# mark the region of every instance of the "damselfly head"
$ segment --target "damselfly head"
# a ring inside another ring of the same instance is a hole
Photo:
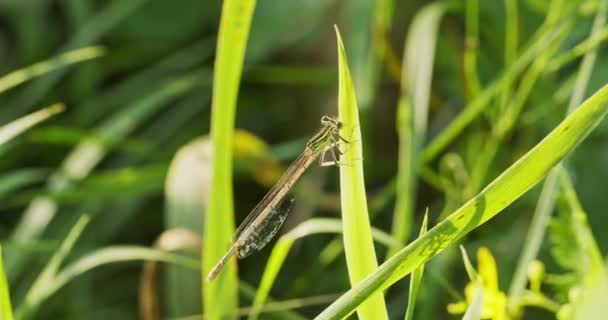
[[[336,119],[333,118],[328,116],[323,116],[321,119],[321,124],[324,126],[328,126],[340,129],[342,128],[342,123]]]

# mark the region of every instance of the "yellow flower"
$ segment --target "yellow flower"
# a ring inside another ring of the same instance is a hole
[[[485,247],[479,247],[477,254],[478,262],[479,282],[472,281],[467,284],[464,291],[466,301],[461,301],[454,303],[448,305],[448,312],[452,314],[460,314],[464,313],[475,297],[476,291],[480,282],[483,296],[482,319],[501,320],[509,320],[510,318],[507,313],[507,299],[505,293],[501,291],[498,286],[498,279],[496,263],[490,251]]]

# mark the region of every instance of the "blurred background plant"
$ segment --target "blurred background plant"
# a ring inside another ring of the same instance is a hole
[[[222,2],[185,0],[77,1],[8,0],[0,2],[0,142],[0,253],[0,305],[4,312],[13,305],[17,318],[61,319],[173,319],[201,313],[199,257],[212,171],[212,147],[209,137],[214,63]],[[337,115],[338,76],[333,24],[340,26],[359,106],[366,188],[379,264],[415,237],[428,207],[429,229],[463,204],[534,145],[608,79],[606,4],[605,0],[404,1],[256,1],[237,101],[233,147],[235,221],[241,221],[318,128],[318,120],[323,114]],[[608,202],[604,183],[608,178],[608,124],[604,120],[560,168],[489,223],[470,233],[462,242],[470,253],[478,250],[479,279],[493,279],[479,286],[505,299],[509,317],[528,319],[569,319],[577,315],[583,289],[606,273]],[[239,263],[240,314],[280,319],[313,318],[350,286],[336,219],[309,221],[311,217],[340,218],[339,170],[313,167],[295,187],[296,205],[283,228],[284,262],[266,265],[272,247]],[[408,299],[407,283],[401,281],[385,292],[389,319],[403,318],[405,301],[415,302],[414,319],[455,319],[451,312],[473,310],[470,282],[455,248],[451,247],[426,264],[414,299]],[[274,279],[255,295],[263,273]]]

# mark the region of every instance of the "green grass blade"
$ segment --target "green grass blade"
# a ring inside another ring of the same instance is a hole
[[[558,175],[558,168],[552,170],[543,184],[541,195],[538,200],[527,236],[510,285],[508,296],[509,308],[513,308],[517,306],[517,302],[523,293],[527,282],[526,271],[529,265],[536,257],[540,249],[550,217],[555,205],[555,195],[557,191]],[[587,53],[581,63],[574,90],[570,98],[568,109],[569,113],[573,112],[583,99],[590,78],[597,53],[596,49]],[[590,40],[600,34],[605,23],[608,6],[606,1],[602,1],[602,7],[598,12],[595,19],[592,31],[589,37]]]
[[[202,228],[202,219],[207,205],[211,175],[211,153],[212,147],[210,139],[206,137],[196,139],[178,150],[170,166],[165,185],[166,208],[165,213],[165,224],[167,229],[176,228],[184,228],[200,235]],[[200,287],[201,280],[200,273],[186,273],[178,266],[167,266],[165,273],[165,288],[164,293],[167,317],[173,317],[181,315],[200,313],[201,304]],[[185,253],[193,258],[198,258],[198,254]]]
[[[475,290],[475,295],[472,301],[466,310],[463,316],[462,320],[480,320],[482,315],[484,300],[483,284],[477,272],[471,263],[466,251],[463,246],[460,246],[461,251],[463,258],[465,269],[469,277],[470,281],[474,283],[476,287]]]
[[[202,278],[206,279],[208,273],[225,252],[235,229],[234,224],[232,178],[232,149],[237,98],[248,36],[256,1],[252,0],[228,0],[223,3],[214,72],[211,120],[211,138],[213,142],[213,174],[211,184],[211,190],[204,229],[204,243],[202,255]],[[207,318],[213,320],[231,316],[238,307],[238,277],[234,257],[215,280],[203,284],[203,305]]]
[[[104,143],[100,143],[98,138],[83,140],[64,160],[60,168],[53,176],[47,187],[48,192],[57,192],[65,190],[71,186],[71,181],[79,181],[87,176],[100,161],[106,156],[108,149],[105,143],[113,143],[128,135],[134,129],[171,100],[191,90],[200,80],[200,74],[194,73],[175,79],[166,82],[148,95],[136,101],[130,106],[106,121],[96,130],[95,137],[102,137]],[[50,196],[41,196],[35,198],[27,208],[13,232],[10,239],[16,243],[24,243],[36,240],[45,229],[49,222],[53,219],[58,208],[56,203]],[[21,271],[22,267],[33,253],[20,250],[13,250],[7,255],[6,264],[7,275],[9,279],[15,279]]]
[[[536,184],[579,143],[598,125],[608,111],[608,84],[599,90],[533,148],[467,203],[429,231],[396,254],[358,285],[350,290],[321,313],[316,319],[339,319],[350,314],[369,297],[379,292],[405,276],[463,236],[493,217]]]
[[[96,42],[118,24],[126,18],[138,8],[149,0],[133,0],[122,2],[111,2],[102,9],[99,10],[97,14],[89,19],[87,24],[78,28],[78,32],[63,46],[62,50],[71,50],[76,48],[90,45]],[[68,70],[61,70],[46,77],[42,78],[30,83],[15,103],[15,109],[20,110],[29,109],[39,102],[67,71]]]
[[[409,288],[408,303],[405,315],[405,320],[411,320],[413,319],[416,300],[417,299],[418,291],[422,278],[424,271],[424,263],[417,268],[417,269],[412,272]],[[419,237],[420,236],[427,232],[428,226],[427,228],[428,218],[428,212],[424,217],[420,231]]]
[[[571,225],[577,238],[576,241],[584,258],[585,263],[583,268],[583,285],[591,290],[594,285],[605,283],[608,278],[605,278],[604,268],[604,264],[601,252],[588,223],[587,213],[583,209],[570,177],[562,165],[555,169],[559,177],[562,192],[569,208],[573,223]]]
[[[105,48],[101,46],[92,46],[66,52],[48,60],[42,61],[21,69],[8,73],[0,78],[0,93],[19,85],[33,78],[49,73],[53,71],[70,65],[89,60],[99,57],[105,54]]]
[[[561,34],[566,30],[563,25],[545,33],[526,50],[518,58],[499,78],[492,83],[464,108],[464,109],[445,129],[430,142],[423,152],[421,162],[425,164],[431,161],[465,129],[488,105],[506,84],[515,81],[518,74],[543,50],[548,46]]]
[[[62,112],[66,107],[62,104],[55,104],[50,106],[29,114],[0,127],[0,146],[1,146],[13,138],[18,135],[39,123],[58,113]]]
[[[0,319],[5,320],[13,320],[12,308],[10,299],[9,286],[5,276],[3,264],[2,252],[2,248],[0,245]]]
[[[259,313],[267,299],[273,284],[294,242],[299,239],[310,235],[328,233],[336,233],[341,234],[343,231],[343,226],[341,221],[337,219],[321,218],[314,218],[303,222],[293,229],[281,237],[273,248],[267,263],[258,289],[253,304],[251,313],[248,319],[253,320],[258,319]],[[398,248],[402,245],[393,239],[390,235],[378,229],[372,228],[372,237],[378,243],[385,245],[390,248]]]
[[[57,273],[62,263],[73,248],[78,238],[91,219],[86,215],[82,215],[74,225],[66,237],[61,244],[59,248],[53,255],[36,280],[26,294],[24,303],[16,310],[17,318],[22,319],[33,317],[39,306],[48,296],[46,293],[47,292],[51,282]]]
[[[148,260],[149,261],[160,261],[178,265],[198,271],[199,265],[198,260],[158,250],[136,246],[116,246],[96,250],[82,257],[63,268],[60,272],[42,275],[37,282],[41,285],[34,285],[28,294],[25,305],[19,307],[17,314],[24,316],[31,316],[39,304],[63,287],[72,280],[78,276],[90,270],[103,265],[119,262]],[[69,238],[74,236],[76,227],[81,228],[83,224],[80,220],[63,244],[75,239]],[[44,281],[39,280],[44,276]]]
[[[339,80],[339,117],[344,126],[345,138],[350,141],[349,149],[341,159],[347,164],[340,166],[340,186],[342,218],[344,229],[343,235],[345,252],[351,285],[355,285],[363,280],[366,276],[377,268],[377,260],[373,242],[367,205],[362,162],[362,147],[357,102],[347,60],[346,53],[338,29],[336,29],[338,48]],[[388,319],[383,293],[377,293],[357,309],[359,317],[363,319]]]
[[[466,36],[465,40],[463,68],[465,85],[468,97],[471,98],[478,96],[481,91],[482,86],[478,76],[477,63],[477,53],[479,50],[479,0],[467,0],[465,5],[466,9],[465,19],[466,29]]]
[[[402,80],[402,90],[398,105],[397,128],[399,139],[399,151],[398,170],[396,184],[396,203],[393,215],[392,234],[397,241],[405,243],[410,234],[413,217],[413,211],[415,207],[416,181],[420,150],[426,136],[427,122],[436,42],[439,24],[446,7],[441,3],[437,2],[426,6],[416,15],[408,33],[403,61]],[[387,254],[388,258],[397,251],[390,249]]]
[[[35,168],[33,169],[23,169],[15,170],[9,173],[0,176],[0,199],[6,196],[11,193],[11,192],[29,184],[41,182],[48,176],[50,170],[44,169]]]

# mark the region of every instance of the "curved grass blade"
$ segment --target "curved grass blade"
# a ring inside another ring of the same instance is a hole
[[[0,77],[0,93],[19,85],[31,79],[51,72],[58,69],[74,64],[99,57],[105,54],[105,48],[101,46],[91,46],[69,51],[47,60],[39,62],[24,68],[16,70]]]
[[[137,246],[114,246],[100,249],[99,249],[84,256],[73,262],[65,267],[52,278],[38,295],[38,299],[44,300],[80,275],[88,271],[103,265],[119,262],[136,261],[146,260],[149,261],[157,261],[170,263],[194,270],[198,270],[199,266],[198,260],[180,255],[166,252],[160,250]]]
[[[362,281],[367,275],[375,270],[378,265],[372,235],[367,205],[362,162],[362,146],[357,103],[346,55],[339,31],[336,26],[338,49],[339,79],[339,117],[344,126],[346,132],[352,130],[351,134],[345,138],[350,141],[349,149],[343,157],[345,165],[340,166],[340,181],[342,216],[344,227],[343,237],[344,241],[344,246],[350,281],[353,286]],[[377,293],[369,300],[360,306],[357,311],[360,318],[365,319],[388,319],[383,293]]]
[[[65,107],[63,104],[58,103],[29,114],[0,127],[0,146],[1,146],[16,136],[37,124],[60,112],[64,111]]]
[[[372,295],[379,292],[405,276],[456,241],[497,214],[535,185],[560,161],[598,125],[608,111],[608,84],[599,90],[533,148],[485,188],[480,193],[422,236],[397,253],[366,278],[358,285],[351,289],[321,313],[316,319],[340,319],[349,315],[362,303]]]
[[[49,296],[45,294],[50,284],[57,273],[63,261],[73,248],[78,238],[90,220],[89,216],[83,215],[78,220],[72,228],[58,249],[49,261],[26,294],[23,304],[19,306],[16,312],[18,319],[25,319],[33,317],[42,302]]]
[[[105,143],[114,143],[127,135],[150,116],[167,104],[170,100],[187,92],[200,82],[201,76],[207,76],[204,72],[197,71],[179,78],[167,81],[147,95],[134,102],[132,105],[108,119],[97,128],[94,136],[103,138]],[[48,192],[56,192],[66,190],[72,185],[69,181],[79,181],[86,177],[93,169],[106,155],[109,148],[95,138],[85,140],[73,149],[63,161],[60,168],[52,176],[47,186]],[[16,243],[22,243],[36,240],[55,216],[59,205],[49,196],[41,196],[35,198],[26,209],[17,226],[12,233],[10,240]],[[9,279],[16,279],[31,256],[31,252],[17,250],[8,252],[6,263],[7,275]]]
[[[97,11],[96,15],[87,20],[87,24],[80,26],[77,33],[63,46],[61,50],[69,50],[93,44],[142,5],[149,0],[133,0],[122,2],[111,2],[101,9]],[[27,86],[14,104],[15,110],[28,110],[38,103],[61,78],[68,70],[60,70],[56,72],[32,82]]]
[[[5,320],[13,320],[12,308],[10,299],[9,288],[4,272],[3,262],[2,255],[2,248],[0,245],[0,319]]]
[[[232,151],[236,105],[246,47],[256,0],[228,0],[223,2],[217,46],[217,50],[214,71],[211,122],[211,131],[210,135],[213,142],[213,174],[211,184],[210,200],[207,209],[207,214],[203,233],[204,237],[201,270],[203,279],[221,257],[226,244],[230,242],[235,227],[234,218],[232,180]],[[228,272],[223,272],[216,281],[206,283],[203,287],[203,304],[206,316],[213,320],[228,317],[238,308],[238,286],[236,265],[233,261],[228,267]]]
[[[256,320],[267,298],[278,274],[291,248],[296,240],[308,236],[317,234],[330,233],[340,234],[344,231],[342,223],[339,219],[319,218],[314,218],[303,222],[281,237],[273,248],[265,268],[260,284],[256,293],[249,320]],[[390,248],[398,248],[402,245],[393,239],[390,235],[378,229],[372,229],[373,240]]]

